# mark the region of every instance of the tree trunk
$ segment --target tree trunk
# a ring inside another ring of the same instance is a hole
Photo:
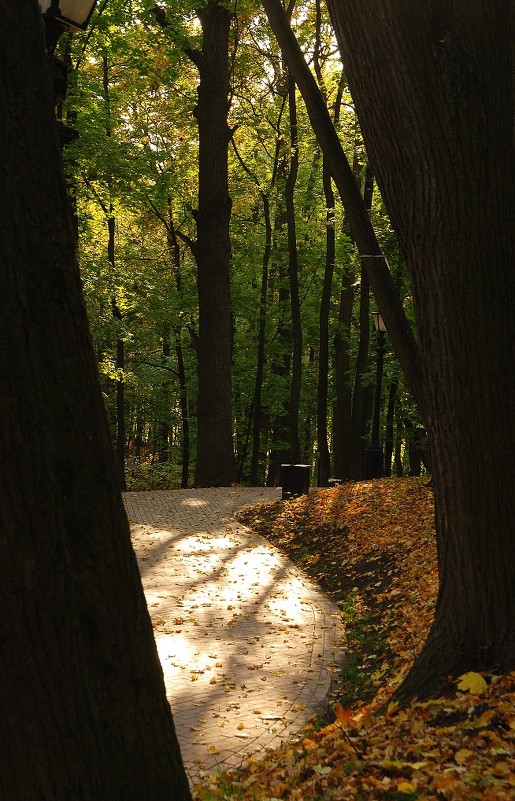
[[[190,434],[189,415],[187,385],[181,336],[181,331],[179,325],[175,329],[175,351],[177,359],[180,390],[180,402],[182,433],[181,456],[181,488],[184,489],[188,487],[189,481],[190,446]]]
[[[327,486],[331,473],[331,469],[327,421],[329,370],[329,318],[335,257],[335,229],[334,206],[335,202],[330,173],[324,161],[323,166],[323,182],[326,211],[326,238],[325,267],[319,315],[319,347],[317,393],[317,434],[319,458],[318,475],[318,486]]]
[[[432,455],[440,581],[435,621],[425,646],[398,694],[401,700],[434,692],[447,675],[482,669],[509,670],[515,666],[513,522],[515,518],[515,454],[513,365],[515,361],[515,286],[513,280],[515,205],[513,171],[513,76],[511,66],[512,29],[509,3],[459,0],[449,5],[432,0],[422,0],[415,5],[408,0],[330,0],[329,5],[344,54],[348,76],[366,144],[385,203],[408,261],[413,287],[426,393],[427,421]]]
[[[189,484],[190,442],[190,426],[188,392],[186,373],[182,341],[182,327],[180,323],[174,326],[175,352],[177,360],[177,369],[179,384],[182,435],[181,439],[181,488],[186,489]],[[181,255],[173,215],[171,199],[168,197],[168,214],[167,219],[163,217],[160,218],[164,224],[167,232],[167,240],[171,258],[172,274],[180,302],[182,298]]]
[[[121,491],[126,491],[125,456],[125,442],[126,438],[125,425],[125,383],[123,374],[125,367],[125,343],[121,334],[121,330],[118,330],[116,345],[116,355],[115,364],[117,373],[116,386],[116,430],[115,449],[117,472]],[[106,216],[108,233],[107,252],[109,264],[113,273],[115,268],[116,246],[116,222],[114,214],[114,208],[111,196],[111,180],[109,176],[108,185],[110,197],[108,206],[100,201],[100,203]],[[109,68],[107,54],[104,53],[102,67],[102,77],[107,123],[105,133],[108,138],[112,135],[111,127]],[[113,317],[117,320],[117,328],[121,329],[123,317],[115,296],[112,297],[111,304]]]
[[[254,486],[258,485],[258,478],[261,453],[262,407],[262,390],[265,364],[266,332],[266,315],[268,292],[268,279],[272,234],[269,199],[265,193],[261,192],[263,207],[265,230],[265,242],[263,251],[260,296],[256,371],[253,404],[252,454],[251,461],[250,483]]]
[[[199,178],[198,209],[196,213],[197,239],[195,251],[199,305],[197,432],[197,458],[195,476],[195,486],[228,486],[234,482],[236,473],[233,444],[232,397],[231,381],[232,349],[230,274],[231,250],[229,230],[231,207],[228,185],[228,144],[231,137],[227,122],[229,87],[229,62],[228,58],[231,12],[217,0],[208,0],[198,13],[203,32],[202,51],[186,51],[199,70],[198,102],[194,112],[199,129]]]
[[[397,424],[396,431],[396,439],[395,444],[394,455],[395,475],[398,477],[402,477],[404,474],[404,469],[402,459],[402,419],[399,419]]]
[[[168,377],[161,382],[161,390],[159,404],[161,419],[159,431],[159,443],[158,464],[167,464],[170,460],[170,438],[171,432],[169,418],[171,407],[171,382]],[[169,362],[171,350],[170,337],[170,328],[167,322],[163,327],[161,359],[163,366],[167,367]]]
[[[141,448],[143,444],[143,421],[138,412],[136,420],[136,432],[134,442],[134,457],[138,464],[141,460]]]
[[[271,438],[271,450],[267,480],[267,486],[276,486],[280,478],[280,464],[289,463],[293,460],[290,449],[290,430],[289,397],[283,396],[279,402],[280,410],[273,415],[273,428]],[[283,319],[280,323],[277,337],[280,343],[280,352],[272,363],[271,368],[272,374],[276,376],[284,387],[286,387],[291,371],[292,332],[290,322]],[[285,285],[288,277],[280,264],[278,269],[279,277],[279,304],[284,316],[284,309],[290,308],[289,290]]]
[[[354,299],[354,290],[355,276],[349,263],[343,279],[339,305],[338,320],[338,329],[334,339],[334,359],[335,403],[333,425],[333,446],[334,474],[336,478],[347,480],[351,478],[352,468],[351,452],[352,420],[352,399],[351,380],[350,337]]]
[[[125,456],[126,437],[125,418],[125,385],[123,373],[125,366],[125,344],[123,338],[119,335],[116,341],[116,357],[115,364],[117,372],[116,387],[116,432],[115,447],[116,463],[119,485],[121,491],[126,491]],[[112,313],[120,327],[122,323],[122,313],[116,302],[116,298],[112,298]],[[114,231],[114,217],[108,217],[109,238],[109,242],[113,241],[112,254],[114,260],[114,232],[112,237],[111,231]],[[114,268],[114,261],[111,261],[110,255],[110,263]]]
[[[364,459],[372,407],[372,394],[364,384],[363,380],[368,371],[370,334],[370,292],[368,278],[366,272],[362,270],[359,303],[359,339],[355,367],[354,386],[352,396],[351,431],[351,436],[349,444],[350,452],[351,480],[361,480],[364,476]]]
[[[288,250],[288,268],[291,317],[292,350],[289,410],[289,420],[290,460],[294,463],[300,462],[301,456],[299,429],[299,418],[302,378],[302,327],[300,305],[298,273],[298,254],[295,215],[294,193],[298,172],[297,115],[296,111],[295,84],[292,78],[288,76],[289,121],[290,135],[290,158],[289,169],[285,184],[285,198]]]
[[[273,237],[274,260],[272,264],[271,276],[277,285],[278,317],[277,331],[274,337],[278,344],[277,351],[271,361],[271,373],[275,378],[279,393],[272,419],[271,448],[267,478],[267,486],[276,486],[280,478],[280,464],[290,463],[292,459],[290,448],[290,415],[289,411],[292,344],[293,336],[291,318],[290,284],[287,263],[286,246],[284,242],[284,230],[288,236],[285,196],[285,187],[288,175],[289,158],[282,141],[280,155],[277,162],[277,195]]]
[[[5,566],[0,587],[0,640],[2,647],[0,746],[2,753],[0,796],[7,801],[66,801],[180,801],[190,798],[139,574],[119,489],[92,344],[89,337],[74,249],[74,232],[68,205],[42,39],[41,15],[37,4],[0,0],[0,163],[0,263],[0,289],[4,304],[0,322],[0,479],[2,487],[0,510],[0,560]]]
[[[319,312],[319,341],[317,391],[317,428],[318,462],[317,480],[319,486],[327,486],[331,473],[331,459],[327,421],[328,409],[329,368],[329,325],[335,258],[336,237],[335,232],[335,201],[331,173],[326,160],[322,157],[322,175],[326,214],[325,265]],[[316,77],[326,99],[326,93],[324,88],[321,58],[321,36],[322,16],[320,0],[316,0],[315,9],[315,41],[313,63]],[[334,108],[335,123],[339,120],[342,98],[342,82],[340,82]]]
[[[384,468],[384,476],[389,478],[392,474],[392,463],[394,447],[394,416],[398,385],[398,381],[395,377],[391,382],[388,397],[388,402],[386,416],[385,435]]]

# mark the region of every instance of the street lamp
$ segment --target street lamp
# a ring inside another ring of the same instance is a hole
[[[54,55],[59,38],[63,32],[85,31],[96,4],[97,0],[38,0],[45,26],[45,43],[48,61],[53,84],[55,104],[61,103],[66,98],[67,86],[67,66]],[[77,131],[63,124],[62,120],[57,120],[59,136],[62,148],[78,137]]]
[[[377,336],[377,342],[376,347],[377,357],[375,391],[372,425],[371,441],[366,450],[366,479],[382,478],[384,469],[384,458],[383,447],[379,441],[380,410],[381,398],[381,391],[383,368],[383,361],[385,349],[385,341],[386,327],[379,311],[374,311],[372,314],[374,326]]]
[[[87,27],[97,1],[98,0],[39,0],[39,4],[43,15],[45,19],[50,18],[57,24],[61,26],[62,31],[85,31]]]

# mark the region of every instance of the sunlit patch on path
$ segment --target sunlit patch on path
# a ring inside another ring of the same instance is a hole
[[[206,489],[126,493],[125,501],[166,685],[185,764],[193,783],[218,767],[236,767],[249,756],[299,734],[309,717],[323,711],[323,702],[329,692],[332,674],[341,662],[343,635],[338,610],[290,561],[262,539],[231,519],[236,509],[281,497],[279,489],[241,488]]]

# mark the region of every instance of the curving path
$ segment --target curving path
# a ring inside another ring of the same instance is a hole
[[[343,631],[338,610],[303,573],[266,541],[232,519],[236,509],[280,498],[280,489],[226,488],[125,493],[124,497],[141,574],[183,757],[192,784],[200,781],[214,771],[239,766],[247,757],[301,733],[308,718],[324,710],[324,701],[330,689],[332,673],[338,669],[343,653]]]

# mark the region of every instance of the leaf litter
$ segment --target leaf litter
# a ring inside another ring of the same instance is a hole
[[[357,482],[320,490],[294,500],[261,505],[242,511],[238,519],[280,549],[317,581],[325,592],[339,605],[346,626],[349,663],[336,680],[329,702],[331,722],[311,721],[302,738],[249,759],[238,771],[216,774],[193,789],[194,801],[237,798],[243,801],[365,801],[411,801],[508,801],[515,798],[515,672],[499,676],[470,672],[449,682],[448,695],[401,708],[388,700],[409,669],[423,643],[433,617],[438,582],[432,492],[425,479],[412,478],[387,479]]]

